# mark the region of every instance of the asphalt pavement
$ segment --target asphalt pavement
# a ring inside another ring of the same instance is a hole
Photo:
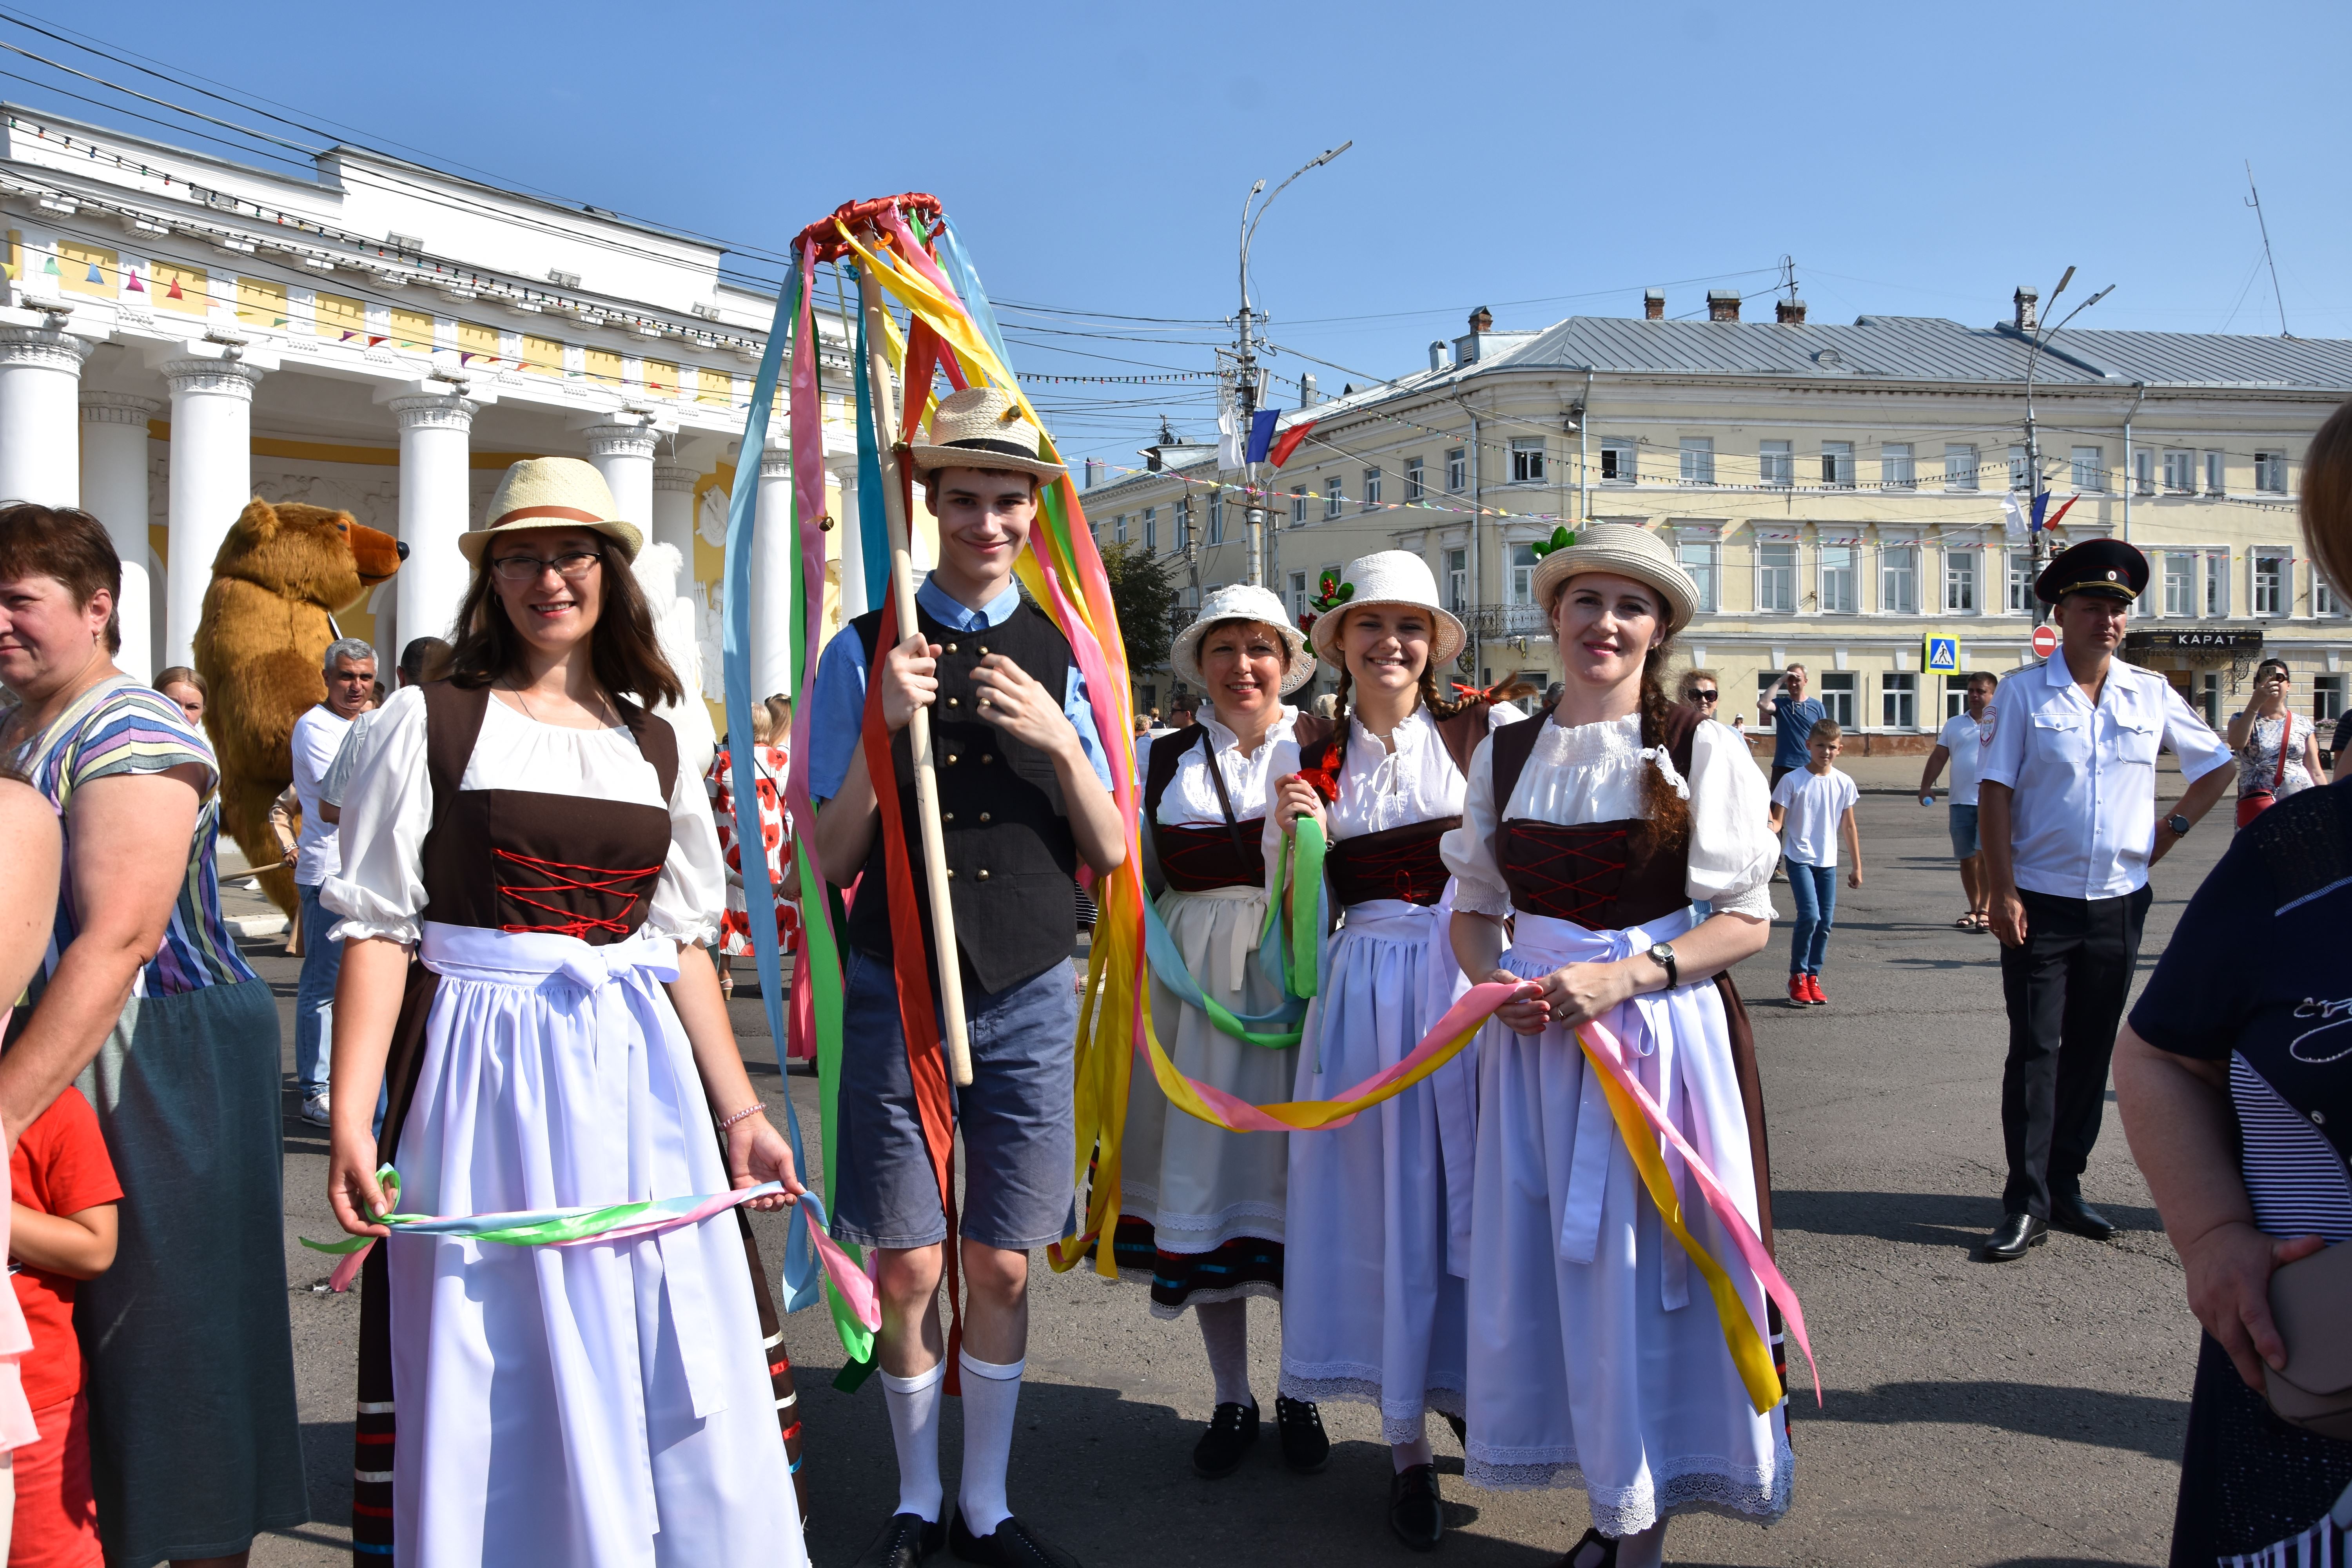
[[[1803,1301],[1821,1365],[1822,1404],[1806,1385],[1792,1404],[1795,1506],[1774,1528],[1704,1516],[1676,1521],[1667,1541],[1674,1563],[1779,1565],[1927,1563],[2028,1568],[2164,1563],[2197,1336],[2177,1264],[2112,1116],[2084,1187],[2125,1229],[2105,1245],[2058,1234],[2017,1265],[1976,1262],[1972,1250],[2000,1217],[1999,1080],[2006,1037],[1994,939],[1952,929],[1965,903],[1948,858],[1943,809],[1872,794],[1861,802],[1866,886],[1843,887],[1822,977],[1830,1006],[1800,1010],[1784,1004],[1790,905],[1782,883],[1772,945],[1737,973],[1750,1005],[1770,1121],[1780,1263]],[[1047,1271],[1040,1253],[1011,1496],[1016,1510],[1087,1564],[1400,1564],[1410,1558],[1384,1527],[1389,1456],[1366,1406],[1326,1405],[1334,1457],[1321,1475],[1297,1478],[1281,1468],[1270,1431],[1237,1475],[1213,1483],[1193,1476],[1188,1455],[1213,1401],[1196,1328],[1152,1319],[1140,1289]],[[294,1240],[336,1235],[324,1198],[324,1135],[295,1119],[289,1076],[286,1121],[287,1257],[313,1523],[259,1542],[256,1564],[347,1563],[356,1300],[324,1293],[329,1261]],[[893,1453],[879,1385],[835,1393],[841,1351],[821,1310],[789,1319],[785,1342],[799,1373],[814,1510],[807,1543],[820,1568],[852,1563],[896,1500]],[[1462,1481],[1459,1447],[1433,1425],[1451,1528],[1437,1557],[1463,1567],[1543,1568],[1590,1522],[1579,1491],[1485,1492]],[[2158,870],[2141,969],[2150,967],[2230,832],[2225,806]],[[789,1090],[816,1160],[814,1079],[779,1075],[754,987],[742,985],[732,1008],[752,1078],[772,1106]],[[1270,1416],[1279,1348],[1277,1314],[1258,1301],[1251,1315],[1255,1394]],[[271,940],[247,945],[279,997],[289,1075],[295,963]],[[952,1496],[961,1421],[950,1404],[941,1453]],[[782,1226],[757,1216],[767,1257],[782,1259]]]

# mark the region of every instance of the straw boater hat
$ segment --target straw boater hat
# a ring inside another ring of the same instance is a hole
[[[522,460],[510,466],[491,500],[484,527],[459,535],[458,545],[468,563],[478,568],[488,542],[497,533],[572,525],[583,526],[603,532],[619,544],[624,559],[633,563],[644,542],[640,529],[618,517],[615,504],[603,475],[588,462],[571,458],[544,457]]]
[[[1571,534],[1564,527],[1555,531],[1552,541],[1535,547],[1540,558],[1532,578],[1533,599],[1549,612],[1560,588],[1575,574],[1604,573],[1630,578],[1656,589],[1664,605],[1664,634],[1671,636],[1688,624],[1697,606],[1696,584],[1675,560],[1665,542],[1648,530],[1630,524],[1594,522]]]
[[[1210,628],[1221,621],[1244,620],[1271,626],[1281,635],[1288,657],[1280,692],[1286,696],[1308,681],[1314,674],[1315,660],[1307,656],[1306,638],[1292,623],[1279,599],[1266,588],[1244,584],[1231,584],[1215,588],[1207,595],[1195,619],[1175,636],[1169,658],[1170,668],[1188,686],[1205,690],[1207,685],[1198,663],[1198,646]]]
[[[1042,436],[1014,398],[1002,387],[985,386],[954,392],[939,401],[930,423],[929,441],[914,441],[909,448],[916,468],[923,472],[948,467],[1018,471],[1050,479],[1065,473],[1065,466],[1042,457]]]
[[[1316,604],[1320,612],[1313,624],[1312,639],[1317,655],[1336,668],[1344,668],[1344,659],[1336,646],[1346,612],[1368,605],[1410,605],[1429,611],[1433,620],[1430,667],[1433,670],[1457,659],[1466,641],[1466,631],[1459,619],[1440,606],[1433,574],[1421,555],[1406,551],[1385,551],[1360,557],[1348,563],[1335,587]]]

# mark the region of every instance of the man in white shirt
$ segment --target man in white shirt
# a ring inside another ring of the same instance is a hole
[[[2115,658],[2132,603],[2147,584],[2147,563],[2131,545],[2103,537],[2063,551],[2035,582],[2038,597],[2053,605],[2062,644],[2058,654],[2002,681],[1984,722],[1979,791],[1982,859],[1993,929],[2000,939],[2011,1037],[2001,1095],[2008,1171],[2003,1219],[1984,1250],[1988,1260],[2012,1260],[2044,1239],[2050,1225],[2103,1240],[2115,1226],[2082,1200],[2078,1184],[2101,1125],[2110,1057],[2131,981],[2148,902],[2147,871],[2230,787],[2231,752],[2159,675]],[[2188,788],[2159,825],[2155,797],[2157,753],[2167,745],[2178,755]]]
[[[1932,805],[1935,784],[1948,759],[1952,771],[1948,816],[1950,838],[1969,910],[1958,923],[1960,929],[1977,931],[1990,931],[1989,911],[1979,860],[1979,784],[1983,728],[1999,679],[1990,671],[1977,671],[1966,678],[1963,711],[1947,721],[1927,761],[1918,792],[1922,806]]]
[[[342,637],[330,644],[322,657],[326,700],[298,718],[291,734],[292,778],[302,817],[294,877],[299,897],[304,956],[295,1005],[296,1068],[303,1120],[323,1127],[328,1121],[328,1055],[334,993],[339,976],[341,943],[328,937],[339,919],[320,904],[320,884],[340,872],[339,836],[335,824],[322,816],[320,788],[357,715],[372,704],[377,666],[373,647],[362,639]]]
[[[340,826],[340,809],[366,749],[366,738],[383,710],[373,706],[355,716],[318,789],[322,818]],[[450,642],[436,637],[413,638],[403,650],[394,673],[394,690],[423,682],[427,668],[438,668],[454,651]]]

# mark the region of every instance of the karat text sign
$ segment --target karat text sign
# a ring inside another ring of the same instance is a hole
[[[1923,639],[1922,668],[1928,673],[1958,674],[1961,668],[1961,650],[1958,637],[1928,636]]]

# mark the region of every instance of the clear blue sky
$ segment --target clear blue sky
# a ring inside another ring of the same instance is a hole
[[[2007,312],[2011,289],[2079,264],[2078,290],[2119,285],[2082,325],[2274,334],[2280,319],[2246,192],[2245,160],[2260,180],[2289,324],[2300,336],[2352,336],[2352,160],[2347,160],[2352,8],[2338,5],[756,5],[583,4],[393,9],[247,1],[235,10],[131,0],[98,7],[0,4],[0,37],[128,81],[137,78],[28,34],[10,15],[69,30],[425,161],[771,249],[841,200],[919,188],[941,196],[995,296],[1079,315],[1008,311],[1024,373],[1126,374],[1210,368],[1235,302],[1235,231],[1244,193],[1347,138],[1354,149],[1292,186],[1258,234],[1254,282],[1274,342],[1383,376],[1412,368],[1480,302],[1505,326],[1537,326],[1572,313],[1637,315],[1644,285],[1666,285],[1673,314],[1699,311],[1709,286],[1767,297],[1788,254],[1815,320],[1906,312],[1987,323]],[[1129,462],[1164,411],[1196,437],[1213,418],[1210,395],[1194,385],[1036,389],[1070,451]],[[66,79],[15,58],[0,93],[100,121],[109,114],[58,93]],[[1328,389],[1349,378],[1286,353],[1271,362],[1277,376],[1314,368]],[[1118,323],[1108,312],[1191,323]],[[149,79],[158,97],[201,101]]]

